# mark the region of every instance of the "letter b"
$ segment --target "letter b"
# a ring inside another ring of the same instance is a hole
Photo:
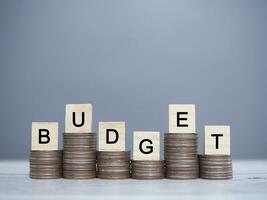
[[[48,129],[39,129],[39,144],[46,144],[50,142],[49,131]]]

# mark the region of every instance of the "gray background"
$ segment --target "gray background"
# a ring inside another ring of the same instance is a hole
[[[267,57],[267,1],[213,1],[142,0],[128,1],[124,0],[66,1],[27,1],[0,1],[0,117],[1,121],[0,158],[27,158],[30,148],[31,121],[60,121],[60,133],[64,132],[64,104],[69,103],[93,103],[94,130],[97,131],[97,122],[105,120],[125,120],[127,124],[127,148],[131,149],[132,130],[158,130],[164,133],[168,128],[168,103],[195,103],[197,107],[197,131],[199,135],[199,152],[202,152],[203,128],[205,124],[231,124],[232,152],[233,158],[267,158],[266,115]],[[62,142],[62,133],[59,138]]]

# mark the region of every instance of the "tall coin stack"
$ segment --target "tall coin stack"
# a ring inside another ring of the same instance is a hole
[[[164,138],[164,152],[166,168],[166,178],[175,179],[195,179],[199,177],[199,166],[197,152],[197,134],[191,134],[169,133],[165,133]]]
[[[200,177],[206,179],[221,180],[228,179],[232,179],[232,161],[230,156],[228,155],[202,155],[204,156],[200,156]]]
[[[97,176],[98,178],[107,179],[126,179],[130,177],[130,152],[128,151],[98,151],[97,154]]]
[[[64,138],[63,161],[63,177],[70,179],[86,179],[95,178],[96,176],[96,134],[94,133],[64,133]]]
[[[131,165],[131,177],[134,179],[148,179],[146,180],[153,179],[160,179],[164,178],[164,161],[160,160],[159,161],[155,160],[149,160],[145,161],[141,160],[132,160]]]
[[[49,151],[41,150],[32,150],[30,153],[30,177],[34,179],[50,179],[61,178],[62,176],[62,151],[58,150],[47,150]]]

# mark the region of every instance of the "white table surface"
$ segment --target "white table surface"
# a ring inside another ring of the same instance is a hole
[[[45,180],[34,180],[29,178],[29,164],[27,160],[0,160],[0,199],[25,199],[29,200],[34,199],[70,199],[74,200],[85,199],[93,200],[98,199],[160,199],[182,199],[180,200],[189,199],[210,199],[214,200],[223,199],[238,199],[242,200],[247,199],[267,199],[267,160],[233,160],[234,178],[231,180],[207,180],[201,179],[180,181],[182,180],[170,180],[166,179],[160,180],[134,180],[130,179],[126,180],[104,180],[100,179],[82,180],[67,180],[63,179]]]

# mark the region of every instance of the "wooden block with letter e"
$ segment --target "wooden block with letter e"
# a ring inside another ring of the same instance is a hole
[[[160,132],[144,131],[135,131],[133,134],[133,160],[160,160]]]
[[[68,104],[66,105],[65,122],[65,132],[68,133],[91,133],[92,131],[92,105],[90,104]]]
[[[125,122],[123,121],[119,121],[115,122],[99,122],[99,143],[98,147],[99,151],[125,151]]]
[[[32,122],[32,129],[31,150],[48,150],[46,151],[53,150],[58,150],[58,122]]]
[[[205,126],[204,145],[204,154],[207,155],[230,155],[230,126]]]
[[[193,104],[169,104],[169,133],[196,133],[195,122],[195,105]]]

